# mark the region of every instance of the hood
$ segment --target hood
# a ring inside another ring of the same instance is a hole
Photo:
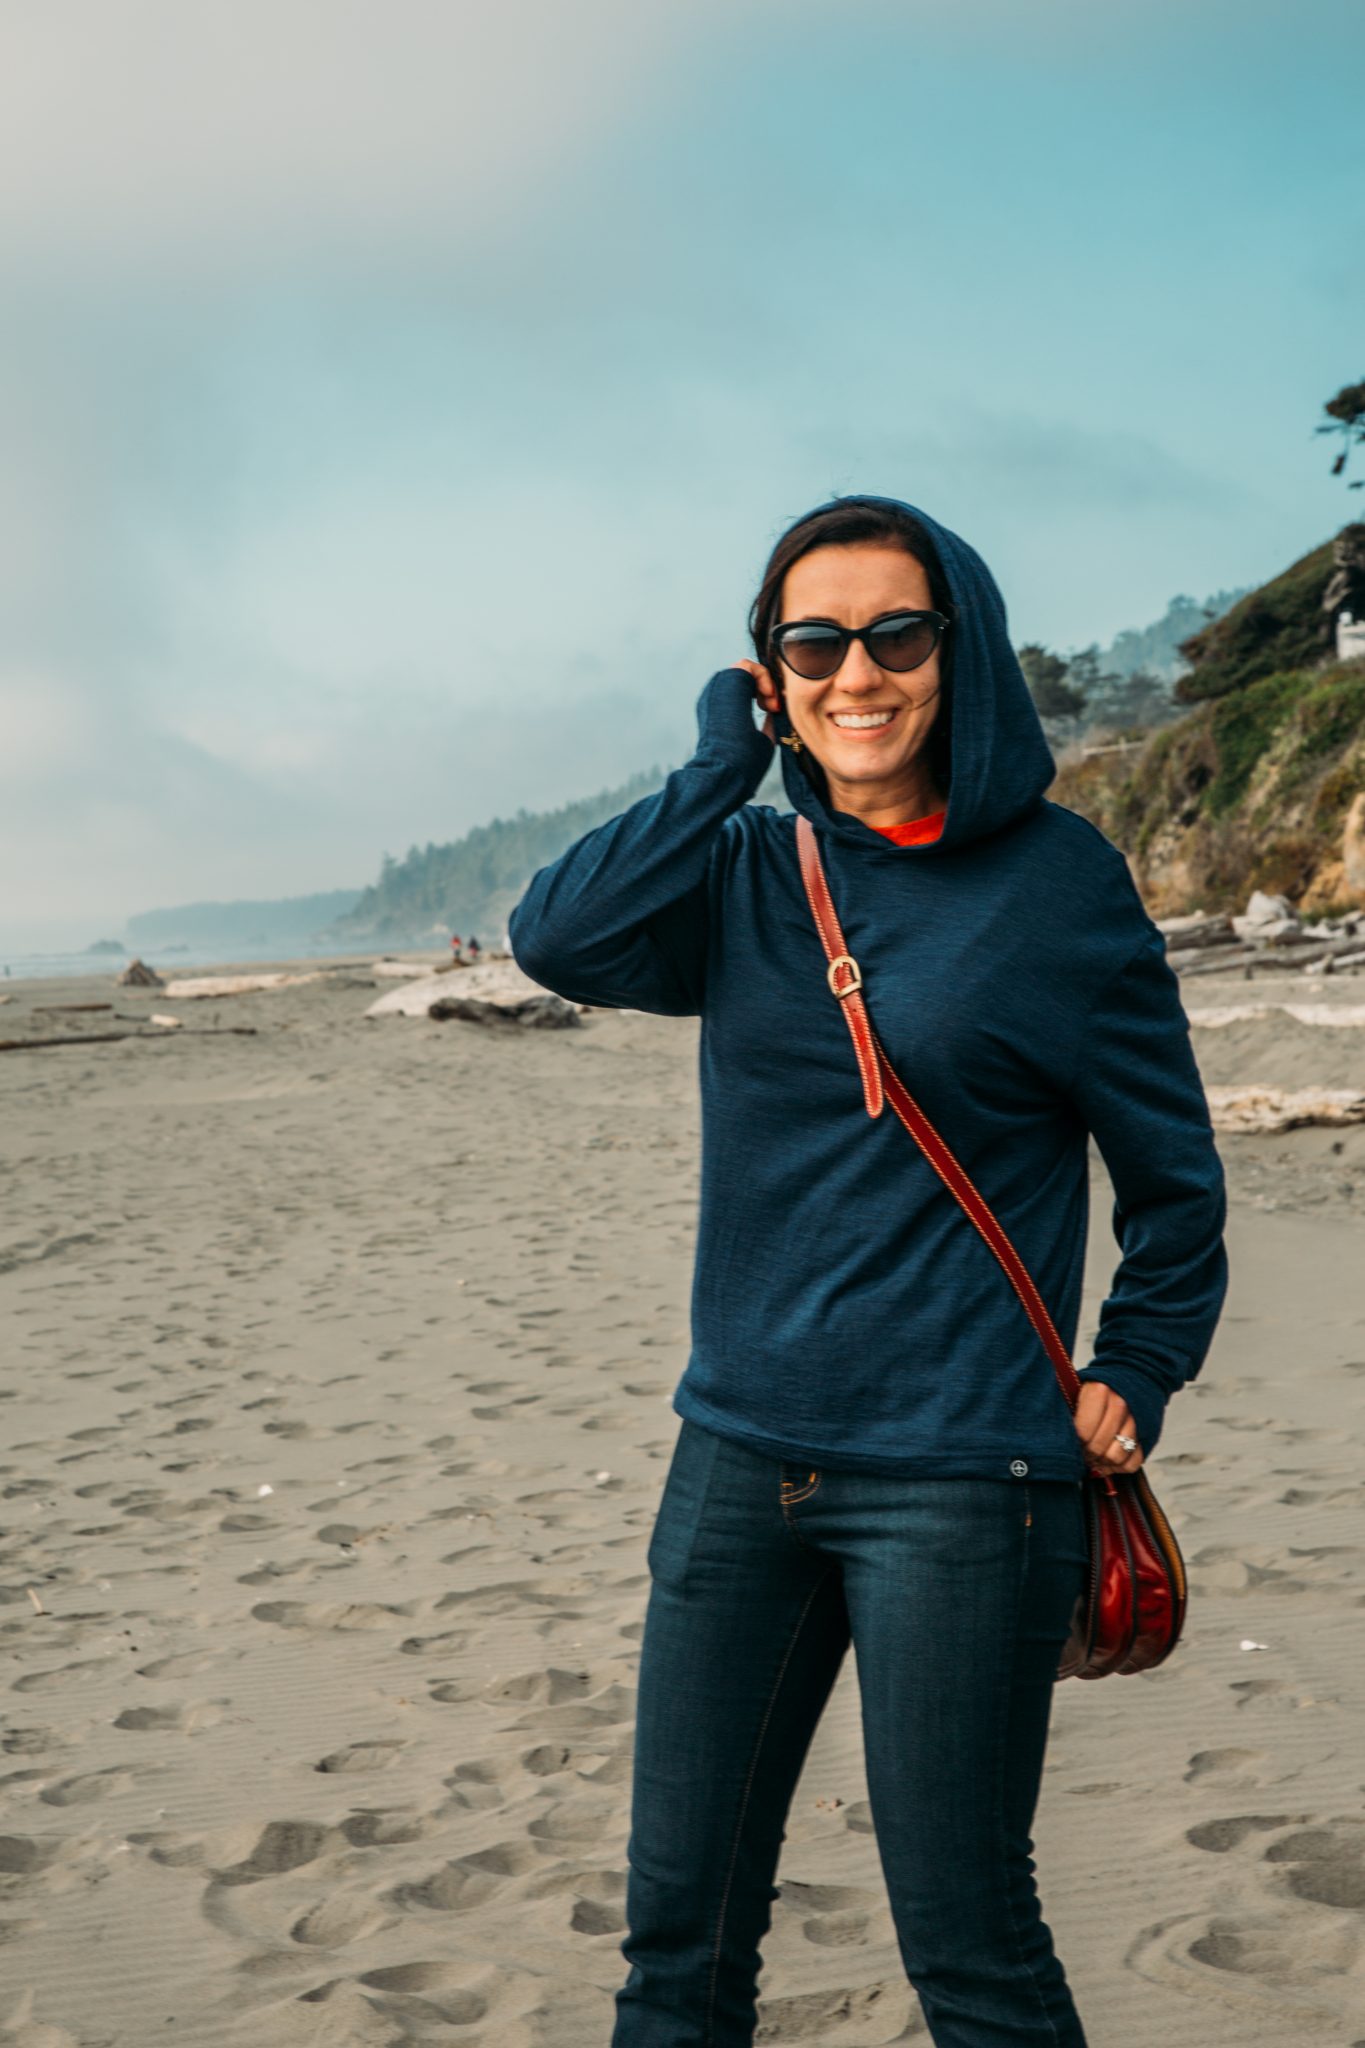
[[[825,833],[892,858],[928,858],[1000,830],[1036,808],[1055,776],[1056,765],[1008,633],[1005,604],[989,568],[969,544],[917,507],[900,500],[873,497],[873,502],[900,506],[921,521],[935,543],[953,604],[951,677],[938,716],[949,721],[950,780],[943,831],[938,839],[922,846],[899,847],[852,814],[832,809],[822,796],[823,775],[811,776],[808,753],[779,745],[784,786],[792,806]],[[774,720],[779,742],[793,734],[785,709]]]

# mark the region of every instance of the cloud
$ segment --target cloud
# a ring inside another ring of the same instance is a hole
[[[743,648],[742,620],[767,547],[785,521],[834,489],[875,488],[917,499],[983,546],[1027,632],[1066,644],[1160,612],[1171,590],[1247,579],[1249,559],[1274,569],[1307,523],[1289,366],[1324,323],[1303,269],[1334,233],[1325,185],[1293,96],[1321,90],[1309,60],[1270,66],[1249,112],[1226,82],[1260,50],[1260,0],[1247,0],[1209,84],[1223,3],[966,0],[647,0],[188,0],[0,0],[0,873],[12,903],[107,924],[154,900],[290,893],[365,879],[383,847],[452,836],[495,811],[558,802],[684,755],[701,682]],[[1294,290],[1266,300],[1254,224],[1265,191],[1285,194],[1279,244]],[[1296,16],[1285,49],[1316,48]]]
[[[302,249],[324,266],[331,250],[381,250],[442,237],[457,245],[494,241],[520,206],[575,153],[586,148],[721,11],[721,0],[430,0],[234,0],[224,5],[186,4],[186,0],[66,0],[54,7],[5,4],[0,14],[0,257],[62,268],[72,257],[121,269],[169,254],[192,275]]]

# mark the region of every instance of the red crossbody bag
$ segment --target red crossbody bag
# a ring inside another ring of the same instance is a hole
[[[1056,1676],[1094,1678],[1145,1671],[1163,1662],[1178,1642],[1185,1617],[1187,1585],[1183,1554],[1144,1472],[1106,1474],[1089,1467],[1082,1483],[1090,1566]],[[860,1069],[867,1113],[876,1118],[888,1102],[1004,1269],[1045,1349],[1068,1407],[1074,1411],[1082,1384],[1035,1285],[997,1219],[942,1138],[894,1073],[866,1011],[859,967],[847,951],[821,863],[816,833],[808,818],[797,815],[796,830],[803,881],[828,962],[827,979],[845,1014]]]

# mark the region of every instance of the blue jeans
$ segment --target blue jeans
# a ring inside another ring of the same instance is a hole
[[[876,1840],[903,1962],[937,2048],[1084,2048],[1085,2038],[1037,1900],[1030,1841],[1058,1660],[1086,1566],[1079,1483],[1028,1479],[891,1477],[797,1467],[682,1420],[648,1550],[651,1586],[641,1651],[623,1955],[631,1967],[617,2000],[612,2048],[750,2048],[755,2027],[760,1943],[769,1928],[783,1827],[806,1753],[851,1639],[861,1692],[866,1773]]]

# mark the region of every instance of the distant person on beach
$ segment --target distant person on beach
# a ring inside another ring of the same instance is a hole
[[[471,961],[477,961],[481,951],[477,937],[471,934],[467,947],[468,955]]]
[[[452,934],[450,941],[452,963],[459,963],[462,959],[462,944],[459,935]]]
[[[904,1965],[937,2048],[1085,2048],[1085,2036],[1034,1885],[1031,1838],[1058,1666],[1087,1577],[1086,1474],[1135,1473],[1157,1445],[1167,1402],[1203,1365],[1227,1293],[1225,1182],[1174,972],[1120,850],[1085,818],[1046,799],[1056,770],[988,567],[964,539],[901,500],[851,495],[816,507],[777,540],[748,619],[755,654],[715,672],[700,693],[696,752],[653,793],[585,835],[534,876],[509,922],[513,955],[533,980],[575,1002],[700,1018],[702,1161],[689,1360],[672,1398],[681,1422],[646,1554],[651,1585],[641,1646],[623,1955],[612,2048],[749,2048],[784,1824],[811,1740],[850,1643],[855,1649],[871,1819]],[[1113,1181],[1120,1256],[1073,1411],[1006,1272],[895,1115],[869,1113],[844,999],[859,969],[884,1053],[1015,1245],[1068,1352],[1080,1320],[1092,1134]],[[797,818],[808,820],[850,953],[827,963],[799,866]],[[1084,1825],[1141,1826],[1141,1793],[1114,1758],[1116,1787]],[[790,811],[751,802],[778,745]],[[1137,2042],[1122,2016],[1105,2038]]]

